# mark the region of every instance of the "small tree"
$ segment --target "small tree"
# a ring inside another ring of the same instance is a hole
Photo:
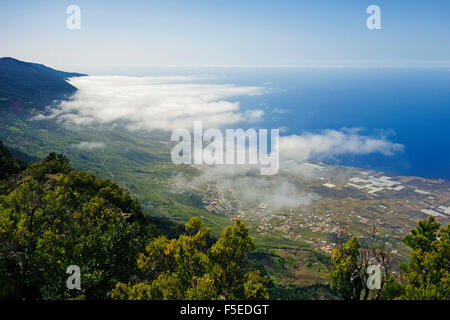
[[[330,273],[331,278],[330,282],[330,286],[333,290],[337,290],[345,300],[359,300],[362,289],[362,283],[360,266],[358,264],[358,260],[360,245],[358,238],[354,236],[347,241],[344,245],[341,245],[332,252],[332,261],[335,268]]]
[[[411,230],[411,233],[405,236],[403,241],[411,250],[409,263],[400,264],[400,269],[404,272],[400,275],[391,272],[390,259],[382,246],[377,250],[361,249],[358,238],[353,237],[333,251],[332,260],[335,268],[330,272],[331,277],[330,286],[341,293],[343,299],[395,299],[422,300],[435,299],[450,300],[450,226],[440,228],[440,224],[433,216],[425,220],[420,220],[417,227]],[[381,283],[381,289],[369,291],[367,285],[367,275],[365,271],[368,265],[377,263],[383,272]],[[369,248],[373,245],[373,241],[370,241]]]
[[[402,264],[401,268],[405,273],[405,277],[407,281],[404,291],[400,298],[405,299],[421,300],[428,299],[435,299],[450,300],[450,226],[439,229],[440,225],[432,216],[425,220],[419,221],[418,226],[411,231],[402,241],[412,249],[410,256],[410,262]]]
[[[366,247],[361,246],[359,239],[355,236],[351,237],[344,245],[341,241],[336,249],[333,250],[332,257],[333,268],[329,272],[331,278],[330,283],[330,287],[340,293],[343,299],[348,300],[357,300],[380,299],[384,284],[391,277],[390,270],[390,257],[387,253],[383,245],[376,246],[375,239],[376,229],[374,228],[371,239]],[[371,279],[367,271],[370,265],[376,265],[381,272],[380,288],[371,289],[368,284]]]

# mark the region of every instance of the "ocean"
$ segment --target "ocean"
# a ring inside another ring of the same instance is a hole
[[[269,127],[286,127],[285,134],[298,134],[304,131],[316,131],[324,129],[363,128],[362,134],[373,135],[384,135],[390,140],[404,145],[404,151],[393,156],[374,154],[363,156],[349,156],[333,159],[338,164],[379,170],[394,174],[439,178],[450,178],[450,70],[428,69],[305,69],[301,70],[285,70],[273,72],[265,72],[256,76],[260,79],[266,79],[275,90],[267,95],[252,97],[246,103],[247,107],[253,104],[285,110],[267,119],[265,125]],[[257,83],[255,79],[249,77],[244,83]]]

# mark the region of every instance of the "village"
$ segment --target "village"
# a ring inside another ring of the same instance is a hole
[[[305,180],[283,173],[284,177],[292,180],[303,187],[298,192],[298,197],[302,197],[305,192],[317,192],[317,199],[310,204],[284,208],[275,208],[263,198],[253,202],[245,201],[239,197],[240,189],[233,187],[225,188],[217,181],[207,179],[183,184],[176,192],[182,193],[188,190],[190,194],[195,194],[201,201],[203,208],[210,213],[232,219],[242,218],[259,238],[274,239],[283,239],[295,243],[304,243],[324,252],[330,254],[341,240],[354,235],[363,240],[368,240],[375,236],[380,239],[392,255],[400,256],[401,252],[399,246],[404,235],[408,233],[418,219],[431,215],[438,217],[446,221],[450,220],[450,203],[445,192],[443,201],[441,197],[427,190],[426,186],[410,185],[409,180],[394,179],[388,176],[354,169],[350,170],[343,169],[341,178],[331,180],[325,176],[318,176],[314,179]],[[159,182],[167,187],[173,187],[175,183],[170,180]],[[354,191],[366,196],[356,197]],[[320,171],[324,170],[325,166],[320,166]],[[340,195],[335,200],[336,192]]]

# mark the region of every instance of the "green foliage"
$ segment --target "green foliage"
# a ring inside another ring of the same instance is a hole
[[[36,162],[20,172],[21,166],[16,166],[7,149],[0,145],[2,158],[3,173],[18,174],[7,182],[9,188],[2,188],[0,195],[0,298],[17,299],[106,299],[112,297],[118,299],[197,299],[242,298],[255,299],[268,298],[263,283],[265,279],[258,272],[251,272],[248,267],[247,254],[254,246],[247,229],[240,220],[224,230],[218,241],[212,245],[211,230],[198,218],[191,218],[183,233],[173,240],[158,234],[154,227],[147,222],[137,201],[111,181],[98,179],[90,173],[72,170],[68,158],[51,152],[44,161]],[[68,275],[65,271],[70,264],[81,268],[81,290],[67,289],[66,282]]]
[[[330,272],[331,279],[330,282],[330,287],[334,290],[339,291],[344,299],[349,300],[347,299],[359,300],[360,298],[363,287],[362,280],[360,274],[360,268],[358,262],[360,243],[357,237],[352,237],[342,246],[334,250],[332,254],[332,261],[336,268]]]
[[[211,247],[210,254],[212,265],[212,271],[216,279],[219,290],[226,299],[241,299],[245,297],[243,287],[244,283],[239,280],[243,277],[242,271],[248,262],[247,258],[247,254],[255,248],[253,242],[249,236],[249,232],[241,220],[236,220],[235,225],[227,228],[223,231],[221,236],[215,244]]]
[[[401,267],[404,272],[407,283],[400,298],[405,299],[421,300],[428,299],[435,299],[450,300],[450,225],[439,229],[440,225],[433,216],[426,220],[421,220],[416,228],[402,240],[412,249],[410,256],[410,262],[402,264]]]
[[[195,217],[186,224],[185,233],[175,239],[169,240],[165,236],[161,236],[151,241],[137,259],[137,265],[141,272],[141,278],[135,283],[118,283],[112,294],[113,299],[267,299],[268,295],[264,284],[266,278],[261,276],[259,271],[250,271],[248,267],[247,255],[249,251],[253,250],[254,246],[247,229],[239,219],[235,224],[226,228],[219,239],[209,248],[208,243],[210,239],[210,229],[204,226],[203,221]]]
[[[73,171],[70,167],[68,159],[61,155],[51,154],[44,161],[38,162],[30,166],[18,176],[11,190],[0,196],[0,298],[51,299],[61,299],[83,297],[87,299],[105,299],[118,281],[127,281],[138,271],[135,263],[138,253],[144,249],[145,245],[156,233],[153,227],[145,223],[139,204],[134,200],[117,185],[107,180],[99,180],[89,173]],[[81,277],[82,289],[69,291],[66,286],[67,275],[66,270],[69,265],[78,265],[81,269]]]
[[[247,299],[260,300],[269,298],[266,288],[264,286],[265,281],[266,283],[266,278],[261,276],[260,272],[258,269],[257,271],[249,272],[245,274],[244,291],[244,298]]]
[[[391,276],[389,276],[386,280],[381,293],[381,297],[379,297],[383,300],[392,300],[396,299],[404,293],[404,285],[397,280],[397,277]]]
[[[16,173],[25,168],[25,164],[19,161],[14,159],[11,155],[9,151],[6,147],[5,148],[3,144],[0,140],[0,180],[5,179],[12,174]]]
[[[411,250],[409,262],[399,265],[403,273],[399,274],[387,272],[387,264],[383,264],[385,271],[382,282],[382,288],[378,292],[375,298],[388,300],[397,299],[420,300],[450,300],[450,226],[440,228],[440,223],[436,221],[434,217],[430,217],[426,220],[420,220],[417,227],[411,230],[411,233],[405,236],[403,241]],[[362,275],[365,268],[363,253],[360,248],[359,241],[356,237],[352,237],[345,245],[334,250],[332,260],[335,267],[330,273],[331,278],[330,283],[331,288],[339,291],[344,299],[361,299],[363,290],[367,292],[366,288],[363,288],[365,282]],[[387,261],[383,255],[382,261]],[[369,295],[365,294],[364,299]]]

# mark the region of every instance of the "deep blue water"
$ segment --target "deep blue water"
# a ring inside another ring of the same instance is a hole
[[[328,128],[337,129],[344,127],[365,127],[365,134],[375,135],[388,133],[388,139],[406,146],[404,152],[391,157],[376,154],[342,158],[335,160],[342,164],[376,169],[398,174],[431,177],[450,178],[450,70],[422,69],[411,70],[397,69],[385,69],[381,70],[365,69],[342,70],[338,69],[315,69],[296,72],[285,71],[276,73],[272,78],[272,86],[282,91],[259,97],[261,103],[289,110],[287,114],[275,115],[267,125],[288,127],[287,133],[298,133],[306,130],[311,131]]]
[[[261,108],[265,110],[264,122],[249,125],[250,127],[271,128],[287,127],[285,134],[299,134],[305,131],[319,131],[325,129],[340,129],[344,127],[359,127],[365,129],[361,134],[377,136],[383,134],[392,142],[400,143],[405,146],[404,152],[391,156],[372,154],[364,156],[349,156],[337,158],[332,161],[336,164],[375,169],[395,174],[442,178],[450,178],[450,69],[426,68],[409,69],[401,68],[384,69],[364,68],[343,69],[337,68],[302,68],[292,69],[284,68],[276,69],[272,68],[258,69],[251,68],[181,69],[177,68],[145,70],[141,69],[116,71],[115,73],[135,75],[165,75],[169,74],[200,75],[214,79],[207,82],[230,83],[240,85],[256,85],[271,88],[267,94],[250,97],[236,97],[235,101],[240,101],[243,109],[252,108]],[[274,108],[285,109],[286,113],[281,114],[271,113]]]
[[[296,70],[280,70],[248,71],[247,76],[240,75],[239,84],[263,84],[270,82],[269,86],[275,90],[271,93],[256,97],[238,98],[247,107],[260,107],[266,110],[265,121],[260,127],[287,127],[285,134],[297,134],[303,131],[318,131],[324,129],[340,129],[344,127],[360,127],[365,129],[360,134],[377,136],[384,135],[391,141],[405,145],[404,152],[391,156],[372,154],[365,156],[347,156],[334,159],[333,163],[379,170],[395,174],[429,177],[450,178],[450,70],[445,69],[298,69]],[[274,107],[287,110],[287,113],[279,114],[270,113]]]

